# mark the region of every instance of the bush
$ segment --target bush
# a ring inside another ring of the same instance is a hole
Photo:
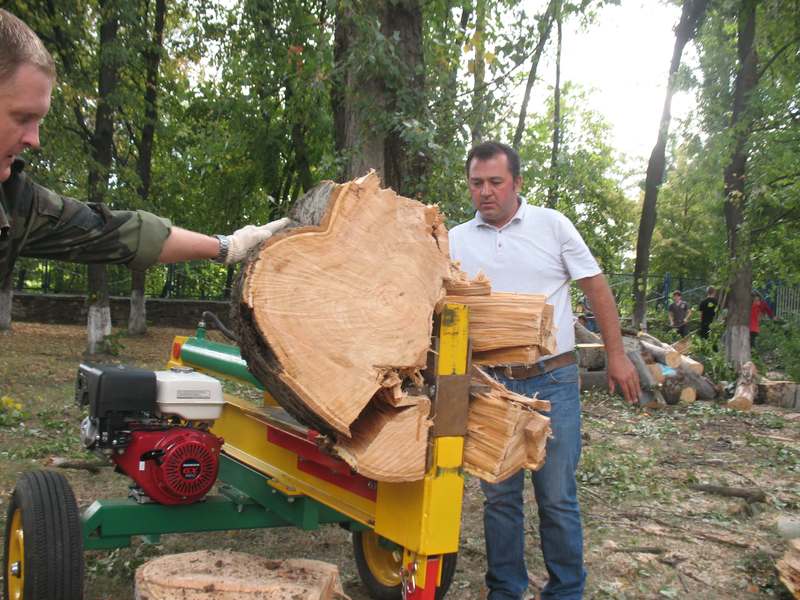
[[[800,381],[800,315],[793,315],[786,319],[762,322],[761,331],[757,341],[757,349],[753,352],[768,369],[783,371],[789,378],[795,381]]]

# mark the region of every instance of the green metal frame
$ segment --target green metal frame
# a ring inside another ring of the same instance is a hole
[[[292,526],[305,530],[313,530],[323,524],[338,523],[352,530],[361,530],[367,528],[329,507],[306,496],[289,496],[268,485],[269,477],[223,454],[220,461],[220,495],[209,495],[204,501],[192,504],[170,506],[153,503],[140,504],[131,499],[97,500],[82,513],[84,548],[88,550],[128,547],[133,536],[143,536],[147,542],[156,543],[161,534]]]

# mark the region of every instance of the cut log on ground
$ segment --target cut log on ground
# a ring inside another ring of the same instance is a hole
[[[676,375],[674,376],[666,377],[660,388],[667,404],[674,405],[679,404],[688,404],[694,402],[697,397],[697,392],[681,377]]]
[[[640,339],[642,348],[652,356],[655,361],[673,368],[677,368],[681,363],[682,355],[678,352],[668,347],[667,348],[654,344],[649,341],[644,339]]]
[[[657,383],[662,384],[665,379],[665,374],[660,363],[648,363],[647,367],[651,374],[653,378]]]
[[[779,381],[763,380],[757,384],[757,395],[756,402],[763,403],[790,409],[800,408],[800,385],[792,381]]]
[[[606,368],[606,356],[604,343],[578,343],[576,346],[578,366],[588,370],[601,370]]]
[[[550,402],[528,398],[512,392],[477,367],[473,371],[473,381],[480,390],[471,399],[468,420],[468,433],[464,448],[464,470],[491,483],[502,481],[523,468],[538,470],[544,464],[546,442],[551,433],[549,419],[536,411],[550,411]]]
[[[579,383],[581,391],[597,390],[606,391],[608,390],[608,378],[607,371],[604,370],[600,371],[580,371],[579,376]]]
[[[784,584],[795,599],[800,599],[800,539],[795,539],[789,541],[789,547],[781,559],[777,561],[777,567],[780,579]]]
[[[135,600],[326,600],[345,599],[336,566],[322,561],[303,559],[273,560],[240,552],[212,550],[162,556],[146,563],[137,569],[135,577]]]
[[[748,411],[752,409],[757,390],[757,370],[754,364],[750,361],[742,365],[734,395],[728,402],[726,406],[729,408],[744,411]]]

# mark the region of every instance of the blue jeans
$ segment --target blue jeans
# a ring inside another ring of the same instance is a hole
[[[575,475],[581,452],[581,420],[577,365],[569,365],[539,376],[523,380],[510,380],[498,373],[495,377],[512,391],[531,397],[538,392],[538,397],[551,402],[550,418],[553,437],[547,441],[545,465],[531,474],[538,510],[541,547],[549,578],[541,599],[573,600],[582,598],[586,575],[583,565],[583,538]],[[525,542],[523,500],[524,470],[504,481],[496,484],[480,483],[485,494],[484,523],[488,568],[486,579],[490,600],[521,600],[529,586],[524,554]]]

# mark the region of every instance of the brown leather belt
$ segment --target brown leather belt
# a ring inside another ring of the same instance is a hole
[[[541,375],[562,367],[576,363],[576,357],[574,352],[570,351],[557,355],[545,360],[529,365],[511,365],[494,367],[494,372],[514,380],[525,379]]]

